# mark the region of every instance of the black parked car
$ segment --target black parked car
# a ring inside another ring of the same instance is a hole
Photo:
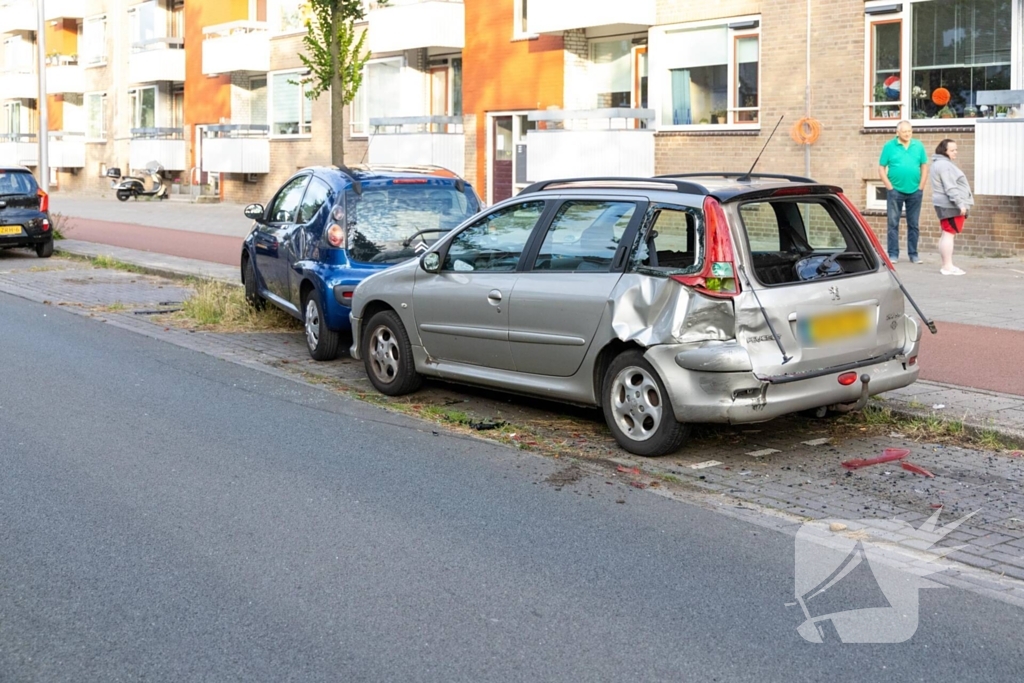
[[[49,207],[49,196],[39,187],[30,171],[23,167],[0,166],[0,249],[19,247],[33,247],[40,258],[47,258],[52,255],[54,246],[52,227],[48,211]]]

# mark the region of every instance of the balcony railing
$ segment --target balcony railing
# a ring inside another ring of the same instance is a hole
[[[37,14],[34,0],[0,0],[0,34],[37,31]]]
[[[380,53],[432,47],[436,48],[463,49],[465,45],[465,10],[462,0],[390,0],[386,6],[372,8],[368,14],[369,30],[368,45],[371,52]]]
[[[1021,153],[1024,148],[1024,118],[1008,118],[1009,110],[1015,106],[1018,112],[1024,110],[1024,90],[1006,91],[982,91],[977,94],[977,103],[988,108],[988,117],[975,119],[975,194],[1024,197],[1024,160]]]
[[[211,26],[203,29],[204,36],[202,57],[203,73],[207,76],[240,72],[266,73],[270,68],[270,46],[268,26],[265,22],[238,21],[229,23]]]
[[[85,93],[83,73],[82,67],[78,65],[77,57],[60,55],[49,58],[46,74],[46,88],[48,94]]]
[[[82,19],[87,16],[91,15],[87,13],[86,3],[81,0],[45,0],[44,12],[46,21],[65,19]]]
[[[224,173],[267,174],[270,170],[269,125],[236,124],[216,125],[207,127],[202,146],[201,170],[205,172]]]
[[[538,129],[527,132],[528,168],[528,180],[537,181],[568,177],[620,176],[647,177],[654,175],[654,131],[641,126],[655,119],[655,111],[648,109],[628,109],[615,108],[579,111],[552,110],[529,112],[528,120],[538,122]]]
[[[0,134],[0,166],[21,166],[34,167],[38,165],[38,151],[37,136],[33,134]]]
[[[423,116],[415,117],[370,118],[371,136],[368,155],[371,165],[431,165],[444,167],[461,176],[465,176],[465,138],[462,117]]]
[[[134,84],[167,81],[183,82],[185,78],[185,57],[184,42],[182,38],[162,37],[133,44],[128,67],[129,82]]]
[[[49,133],[48,159],[50,168],[73,169],[85,168],[85,133],[78,133],[62,131],[54,131]]]
[[[183,138],[183,128],[132,128],[131,133],[132,137],[129,143],[129,163],[131,169],[142,169],[152,162],[158,162],[165,170],[178,171],[187,170],[186,159],[186,142]]]
[[[617,26],[627,29],[642,29],[655,25],[656,7],[655,0],[631,0],[627,3],[620,0],[544,0],[529,5],[528,26],[529,33],[554,33],[559,34],[567,30]]]
[[[37,99],[38,89],[38,80],[36,74],[17,71],[0,72],[0,99]]]

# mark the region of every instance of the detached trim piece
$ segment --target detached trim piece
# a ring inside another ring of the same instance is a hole
[[[769,384],[783,384],[835,374],[841,373],[893,360],[903,355],[903,349],[899,349],[877,357],[836,366],[819,370],[772,376],[762,376],[755,374],[756,379]]]

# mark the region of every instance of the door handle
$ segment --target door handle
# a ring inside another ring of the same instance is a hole
[[[497,304],[501,302],[502,298],[502,294],[499,290],[495,289],[490,291],[487,298],[488,298],[489,302]]]

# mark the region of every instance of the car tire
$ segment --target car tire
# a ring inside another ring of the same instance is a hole
[[[35,246],[36,255],[40,258],[49,258],[52,256],[54,249],[54,241],[52,238],[41,244]]]
[[[340,334],[336,331],[329,329],[326,324],[316,290],[315,289],[308,292],[304,298],[303,305],[304,316],[303,321],[306,335],[307,347],[312,358],[318,361],[326,361],[333,360],[337,356],[340,343]]]
[[[116,196],[119,201],[124,202],[131,198],[132,194],[131,190],[119,190],[116,192]]]
[[[606,422],[620,446],[631,453],[642,456],[655,457],[667,455],[676,451],[684,444],[690,434],[690,425],[678,422],[675,417],[670,398],[659,375],[639,350],[627,350],[614,359],[605,373],[602,384],[602,405]]]
[[[244,286],[245,298],[248,304],[256,310],[260,311],[264,309],[266,304],[266,299],[259,294],[257,276],[254,264],[251,258],[247,258],[245,262],[243,278],[244,278]]]
[[[390,396],[398,396],[414,392],[422,385],[422,376],[416,371],[413,359],[410,338],[398,315],[392,310],[378,312],[372,316],[366,324],[361,346],[366,373],[373,386],[381,393]]]

